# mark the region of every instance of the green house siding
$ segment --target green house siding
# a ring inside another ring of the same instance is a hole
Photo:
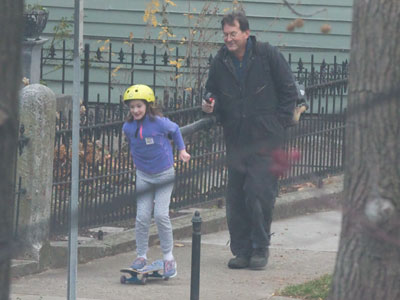
[[[290,10],[281,0],[254,0],[250,1],[242,0],[242,4],[245,9],[249,19],[251,31],[260,40],[269,42],[273,45],[279,46],[286,56],[290,53],[292,61],[296,62],[301,58],[305,67],[309,67],[312,53],[314,57],[314,62],[319,63],[324,59],[328,63],[333,63],[334,55],[339,63],[349,58],[352,9],[352,0],[311,0],[291,1],[299,4],[292,6],[301,14],[311,14],[324,8],[326,10],[310,17],[304,17],[304,26],[291,32],[286,31],[287,25],[297,17]],[[113,52],[118,52],[122,49],[125,53],[130,51],[131,46],[125,43],[129,39],[129,35],[133,33],[136,55],[145,52],[152,55],[155,43],[158,55],[156,60],[160,63],[166,49],[161,41],[157,39],[160,29],[147,26],[143,20],[144,11],[149,1],[113,0],[84,0],[84,36],[85,42],[90,44],[92,58],[99,47],[103,46],[105,40],[111,39]],[[175,6],[168,6],[168,19],[170,28],[175,36],[170,39],[171,55],[175,54],[177,43],[184,37],[188,37],[189,25],[193,26],[203,6],[208,4],[210,11],[217,9],[217,15],[209,18],[207,25],[207,46],[200,42],[200,59],[204,62],[220,47],[222,40],[220,25],[221,16],[228,10],[232,8],[232,1],[202,1],[174,0]],[[73,18],[73,1],[57,0],[39,0],[40,4],[48,8],[50,12],[49,19],[44,35],[50,39],[54,27],[62,17]],[[101,100],[109,92],[106,83],[109,75],[106,66],[92,63],[96,68],[90,72],[90,80],[95,82],[91,88],[91,98],[101,95]],[[112,101],[118,101],[120,93],[129,83],[129,64],[120,64],[120,69],[113,78]],[[139,66],[141,56],[137,55],[135,62],[136,66],[135,81],[149,83],[153,81],[152,69],[146,66]],[[44,67],[43,73],[50,77],[47,82],[56,92],[60,92],[59,87],[60,74],[56,74],[57,62],[53,62],[53,66]],[[161,87],[170,84],[171,72],[159,70],[157,74],[157,86]],[[323,24],[329,24],[333,30],[328,34],[323,34],[320,29]],[[180,57],[186,54],[186,46],[178,44]],[[70,66],[66,70],[66,79],[72,81],[72,70]],[[67,83],[65,93],[71,93],[71,84]],[[187,16],[188,10],[194,16],[190,20]],[[37,3],[37,0],[26,0],[26,3]],[[130,62],[131,58],[128,54],[125,62]],[[66,43],[72,48],[72,39]],[[108,57],[108,53],[104,50],[103,57]],[[59,58],[61,54],[59,50],[56,54]],[[117,53],[112,58],[117,60]],[[292,68],[297,69],[293,62]],[[160,23],[161,17],[157,16]]]
[[[308,48],[349,50],[350,40],[352,5],[352,0],[331,1],[327,0],[302,0],[300,5],[293,6],[299,13],[311,14],[322,9],[326,10],[313,16],[304,18],[305,22],[304,27],[298,28],[293,32],[287,32],[286,27],[289,22],[297,17],[279,0],[261,1],[242,1],[250,22],[250,26],[254,34],[276,45],[285,45],[289,47],[304,47]],[[126,39],[132,31],[136,39],[141,39],[150,31],[158,34],[159,29],[149,30],[143,20],[144,11],[147,1],[139,1],[121,0],[117,1],[107,0],[85,0],[84,34],[89,38],[98,39],[104,39],[112,37]],[[189,24],[187,13],[190,5],[191,12],[194,16],[191,20],[192,26],[202,6],[210,1],[189,1],[175,0],[176,6],[168,6],[168,17],[171,28],[179,40],[188,33],[187,28]],[[61,17],[73,17],[73,1],[51,0],[40,0],[41,4],[49,9],[50,13],[49,22],[45,32],[50,33]],[[219,12],[217,17],[210,23],[210,28],[219,31],[220,27],[220,17],[225,10],[232,7],[232,1],[213,1],[209,8],[217,7]],[[327,23],[332,26],[331,34],[321,34],[320,29],[321,25]],[[27,3],[34,3],[38,0],[26,0]],[[220,36],[216,35],[216,41],[220,41]],[[151,37],[156,38],[157,34]]]

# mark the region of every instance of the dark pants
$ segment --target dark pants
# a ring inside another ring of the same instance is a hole
[[[277,177],[270,173],[271,157],[267,155],[252,154],[244,158],[239,155],[234,157],[228,157],[228,183],[226,205],[226,212],[230,238],[231,250],[234,256],[243,255],[250,256],[254,248],[268,248],[270,241],[270,233],[272,217],[275,201],[277,194]]]

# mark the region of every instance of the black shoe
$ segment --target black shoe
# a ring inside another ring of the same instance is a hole
[[[228,267],[232,269],[238,269],[247,268],[249,265],[250,258],[247,256],[239,255],[234,258],[230,259],[228,263]]]
[[[255,248],[249,262],[249,268],[253,270],[264,270],[268,262],[268,258],[269,254],[268,248]]]

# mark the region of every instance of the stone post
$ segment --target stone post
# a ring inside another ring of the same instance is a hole
[[[49,244],[49,230],[51,206],[53,169],[54,146],[56,117],[56,97],[52,90],[40,84],[32,84],[23,88],[20,95],[20,126],[24,126],[24,134],[28,141],[26,145],[18,155],[17,164],[17,178],[21,177],[21,186],[27,191],[20,197],[19,213],[18,238],[23,244],[24,253],[22,253],[24,258],[34,259],[39,261],[41,251]]]
[[[44,43],[48,41],[48,39],[43,39],[41,38],[37,40],[24,40],[22,43],[22,57],[21,55],[22,63],[22,72],[23,76],[29,79],[30,84],[40,83],[40,74],[41,52]]]

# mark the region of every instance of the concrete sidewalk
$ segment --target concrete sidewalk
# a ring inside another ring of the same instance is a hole
[[[208,234],[202,236],[201,256],[200,299],[239,300],[239,299],[264,300],[271,299],[276,300],[285,298],[272,296],[275,291],[290,284],[302,283],[333,271],[340,229],[341,213],[337,211],[329,211],[310,214],[277,221],[273,223],[272,229],[275,233],[272,241],[270,258],[267,269],[262,271],[242,270],[231,270],[227,268],[227,262],[231,255],[229,248],[226,244],[229,238],[228,232],[224,231]],[[106,300],[131,299],[166,299],[190,299],[191,249],[191,239],[175,240],[174,254],[178,263],[178,276],[168,281],[156,279],[149,279],[146,286],[138,285],[120,285],[119,280],[120,274],[119,269],[128,266],[135,257],[134,251],[99,259],[78,266],[77,295],[79,299]],[[67,270],[62,268],[14,279],[12,283],[12,300],[57,300],[66,298],[67,284]],[[160,258],[161,249],[157,245],[150,248],[149,259],[154,260]]]
[[[270,260],[267,270],[259,272],[247,270],[229,270],[225,264],[231,256],[229,248],[226,244],[228,239],[224,209],[213,208],[200,210],[202,219],[201,299],[271,299],[273,292],[277,289],[292,283],[300,283],[332,271],[337,245],[337,237],[340,226],[340,213],[331,212],[311,214],[320,211],[331,211],[338,207],[338,201],[343,188],[342,176],[327,178],[322,188],[308,188],[298,192],[285,194],[277,199],[273,225],[274,236],[272,241]],[[106,235],[102,241],[91,239],[82,239],[79,246],[79,261],[87,264],[80,264],[78,272],[78,299],[123,299],[127,298],[150,299],[189,299],[190,287],[191,238],[192,228],[191,219],[195,209],[186,210],[187,215],[172,219],[176,244],[174,253],[178,261],[179,276],[167,282],[154,280],[149,281],[146,288],[139,286],[123,286],[119,284],[119,269],[130,264],[135,255],[132,251],[134,247],[134,230],[127,230],[123,232]],[[67,242],[52,242],[48,252],[42,257],[41,262],[13,262],[13,276],[17,277],[29,273],[41,271],[43,267],[50,268],[59,268],[14,280],[12,285],[13,299],[29,300],[34,299],[52,300],[65,299],[67,274],[65,269],[67,262]],[[156,228],[152,226],[150,242],[152,246],[149,254],[151,259],[158,259],[160,252]]]

